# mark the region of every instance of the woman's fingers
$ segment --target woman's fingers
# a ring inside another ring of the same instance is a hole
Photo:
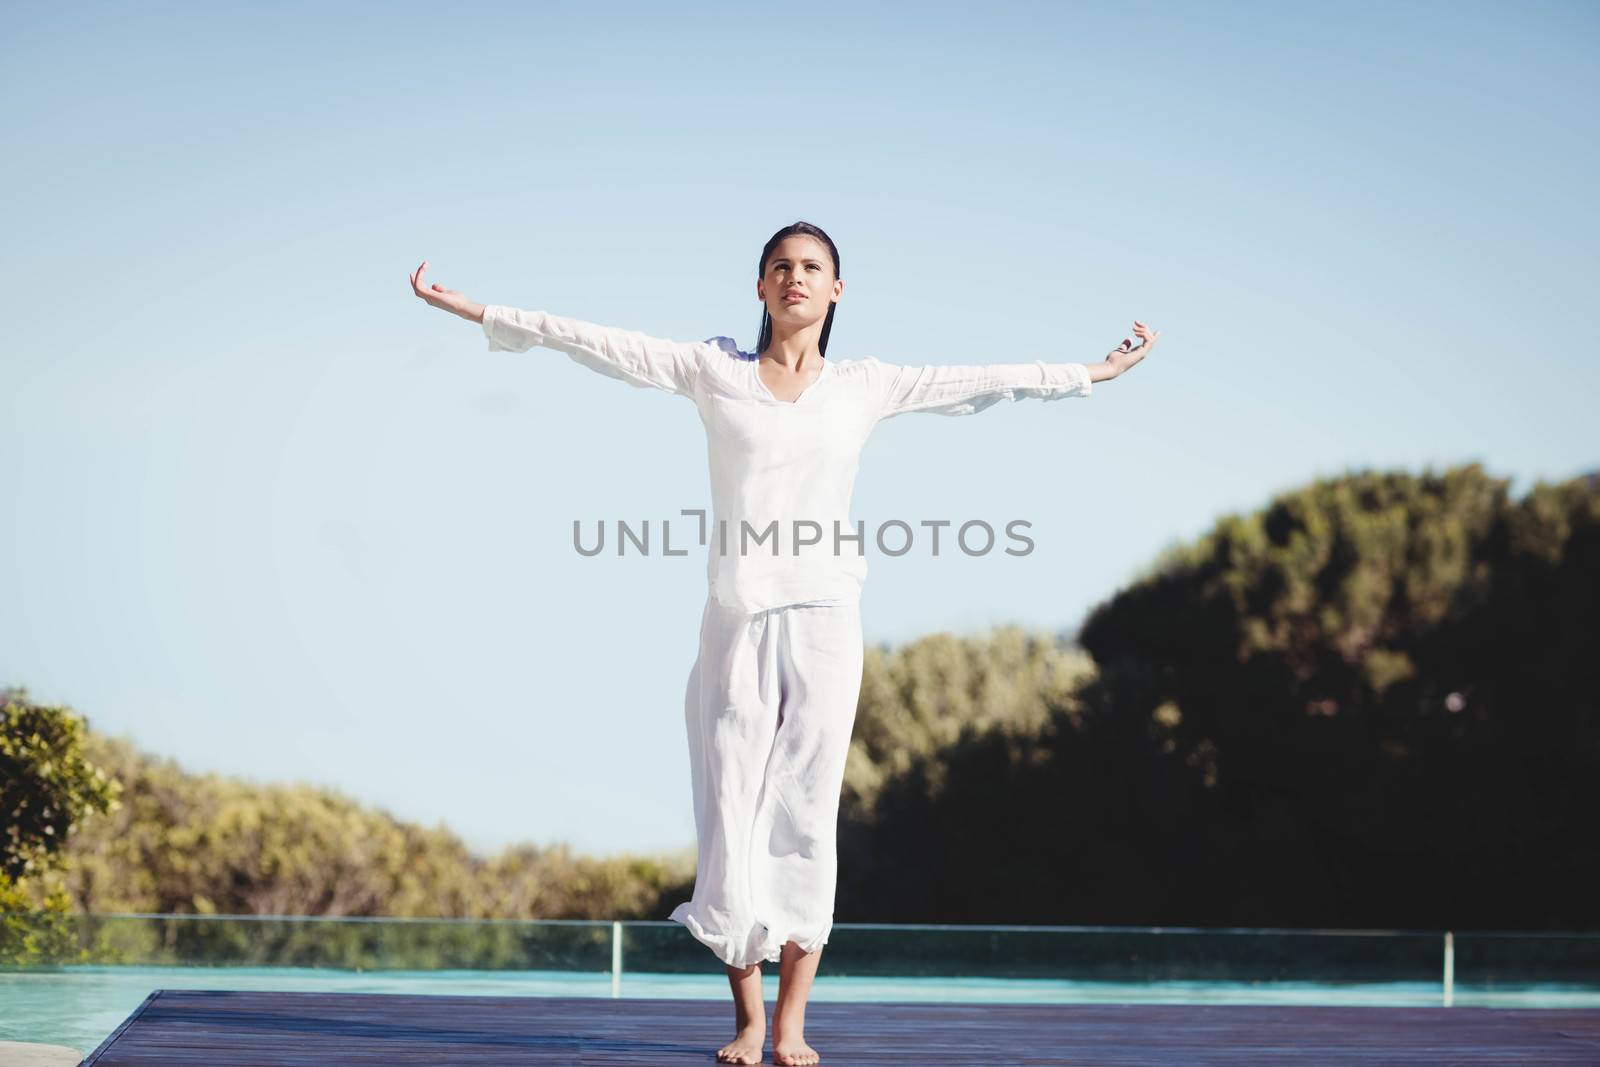
[[[1110,353],[1110,357],[1130,356],[1129,360],[1116,360],[1116,374],[1120,375],[1124,371],[1143,360],[1149,349],[1160,336],[1160,331],[1153,331],[1141,321],[1134,319],[1134,332],[1141,342],[1135,347],[1131,338],[1126,338]]]
[[[411,276],[413,287],[416,294],[434,306],[445,306],[434,298],[462,295],[456,291],[448,288],[441,283],[428,283],[424,280],[428,261],[424,260]]]
[[[433,306],[449,309],[450,304],[447,298],[461,296],[457,291],[447,288],[441,283],[427,283],[425,277],[427,263],[425,259],[412,274],[411,279],[415,294],[426,302]]]

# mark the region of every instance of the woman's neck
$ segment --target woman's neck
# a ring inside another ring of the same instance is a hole
[[[758,355],[761,360],[780,365],[790,372],[804,373],[825,359],[810,331],[802,331],[785,338],[774,336],[765,350]]]

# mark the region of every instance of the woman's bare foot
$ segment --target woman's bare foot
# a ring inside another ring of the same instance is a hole
[[[761,1063],[765,1031],[764,1020],[751,1023],[740,1030],[734,1040],[717,1051],[716,1058],[718,1062],[741,1064],[757,1064]]]
[[[803,1035],[806,1002],[820,958],[821,947],[808,953],[803,951],[797,942],[790,940],[783,945],[780,960],[780,989],[773,1018],[774,1034],[774,1063],[783,1067],[819,1064],[820,1055],[805,1042]]]
[[[717,1051],[716,1058],[718,1062],[741,1064],[757,1064],[761,1063],[766,1024],[766,1013],[763,993],[761,969],[758,962],[741,967],[726,966],[734,1001],[736,1038]]]
[[[781,1067],[799,1067],[799,1065],[814,1065],[820,1062],[820,1055],[806,1043],[801,1035],[797,1034],[793,1036],[786,1035],[775,1037],[773,1062]]]

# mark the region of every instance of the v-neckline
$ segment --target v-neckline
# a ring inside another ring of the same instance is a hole
[[[767,397],[777,403],[789,406],[797,405],[816,387],[828,372],[829,364],[824,356],[822,366],[817,375],[793,400],[787,401],[777,397],[770,389],[761,377],[759,367],[760,359],[759,357],[750,364],[757,384]]]

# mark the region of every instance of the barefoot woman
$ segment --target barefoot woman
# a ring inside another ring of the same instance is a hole
[[[835,308],[843,293],[837,249],[823,230],[799,221],[775,233],[760,253],[756,292],[765,309],[756,352],[742,353],[728,337],[680,343],[535,310],[473,303],[463,293],[424,282],[425,261],[411,277],[415,293],[429,303],[482,325],[490,350],[521,351],[544,345],[614,379],[679,395],[694,403],[707,433],[713,512],[708,534],[708,594],[685,702],[698,851],[695,892],[670,915],[725,963],[736,1005],[736,1037],[717,1053],[719,1062],[759,1063],[767,1027],[759,963],[779,962],[780,986],[774,1018],[774,1063],[800,1065],[820,1061],[803,1037],[805,1002],[833,922],[838,802],[860,687],[864,647],[858,601],[866,572],[864,524],[852,524],[847,514],[860,450],[876,423],[904,412],[971,414],[1004,399],[1088,396],[1093,382],[1114,378],[1144,358],[1160,335],[1135,321],[1139,347],[1126,340],[1102,362],[903,366],[867,359],[825,359]]]

